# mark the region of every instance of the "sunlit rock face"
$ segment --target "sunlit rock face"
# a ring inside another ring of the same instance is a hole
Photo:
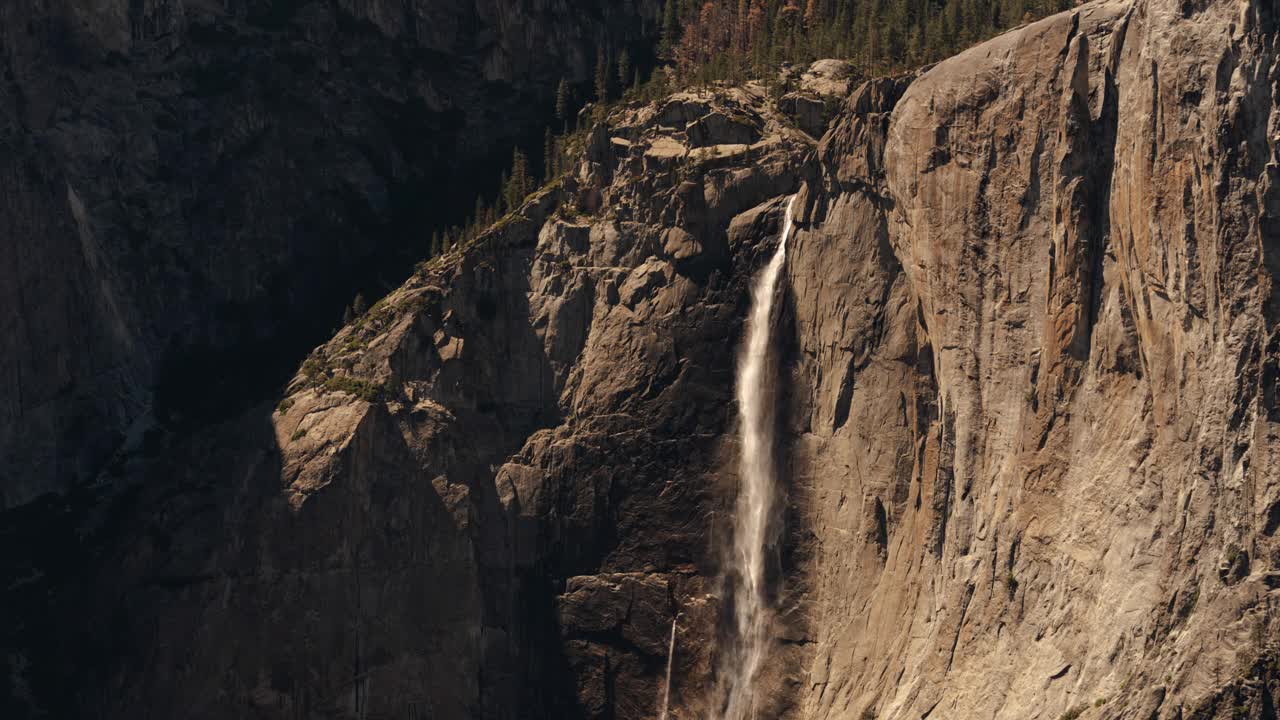
[[[683,94],[618,110],[583,136],[569,172],[473,244],[424,267],[366,315],[318,347],[275,401],[182,434],[121,463],[121,483],[138,489],[94,521],[92,567],[38,596],[54,623],[9,660],[19,705],[123,717],[186,715],[209,717],[656,718],[672,646],[670,718],[712,716],[731,598],[723,573],[740,473],[735,369],[753,278],[775,253],[788,197],[797,196],[770,339],[778,354],[778,543],[766,568],[771,644],[755,686],[759,718],[1268,718],[1277,699],[1272,645],[1280,496],[1276,482],[1273,263],[1280,211],[1277,11],[1267,2],[1095,2],[1010,32],[920,73],[853,87],[818,142],[755,86]]]
[[[909,80],[874,83],[857,91],[821,147],[824,192],[792,252],[797,332],[794,472],[813,539],[804,600],[814,652],[801,678],[804,717],[1060,717],[1268,717],[1275,689],[1269,668],[1276,504],[1272,355],[1277,146],[1277,12],[1263,2],[1180,2],[1090,3],[984,43]]]

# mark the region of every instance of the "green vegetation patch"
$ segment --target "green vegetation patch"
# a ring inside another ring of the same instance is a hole
[[[377,402],[386,399],[389,395],[386,388],[382,385],[348,375],[336,375],[329,378],[320,387],[327,392],[341,391],[368,402]]]

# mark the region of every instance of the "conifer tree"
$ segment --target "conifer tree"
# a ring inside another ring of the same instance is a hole
[[[630,59],[628,51],[624,48],[619,54],[617,68],[617,73],[618,87],[624,90],[626,89],[631,78],[631,70]]]
[[[533,190],[532,183],[532,175],[530,174],[527,156],[516,147],[513,154],[513,176],[516,180],[516,189],[517,193],[516,204],[517,208],[521,203],[523,198]]]
[[[811,31],[815,30],[819,20],[818,15],[817,0],[808,0],[805,9],[804,16],[803,16],[805,28]]]
[[[739,81],[749,72],[768,83],[781,61],[804,65],[822,56],[853,59],[861,76],[895,71],[935,61],[1006,28],[1070,6],[1074,0],[672,0],[664,5],[662,38],[658,57],[679,68],[679,78],[686,83],[720,80]],[[667,68],[659,68],[658,78],[665,77]],[[655,81],[650,87],[658,89],[661,83]]]
[[[513,157],[511,170],[509,178],[504,188],[504,194],[508,209],[513,210],[518,208],[524,197],[532,190],[527,158],[517,146],[513,151]]]
[[[571,94],[570,88],[566,78],[562,78],[557,90],[555,110],[557,118],[561,120],[563,125],[562,132],[567,133],[571,116],[570,102]]]
[[[602,45],[597,52],[597,59],[595,71],[595,86],[596,100],[599,107],[608,101],[609,91],[609,82],[610,78],[608,58]]]
[[[484,223],[484,219],[486,212],[486,204],[482,195],[477,195],[473,218],[472,222],[474,227],[472,234],[473,238],[479,235],[488,225]]]
[[[550,127],[545,128],[544,137],[543,178],[544,182],[549,182],[558,172],[556,165],[555,139]]]
[[[679,38],[679,22],[678,17],[679,9],[676,0],[666,0],[663,15],[663,26],[659,50],[659,54],[661,58],[671,59]]]
[[[821,56],[852,59],[856,74],[865,77],[935,62],[999,31],[1069,7],[1073,0],[665,0],[661,18],[661,35],[657,50],[658,65],[653,67],[645,84],[631,51],[644,51],[639,57],[649,58],[653,49],[633,44],[620,49],[613,59],[603,44],[597,48],[592,87],[576,100],[568,77],[561,77],[555,93],[555,114],[565,135],[576,122],[575,103],[581,104],[593,92],[598,114],[611,99],[623,95],[638,98],[674,91],[682,84],[762,79],[768,92],[777,91],[778,68],[782,60],[802,66]],[[542,166],[530,168],[530,159],[518,148],[513,149],[511,165],[502,172],[492,205],[477,196],[474,214],[461,228],[456,226],[432,233],[430,252],[435,257],[475,238],[503,214],[517,209],[539,180],[550,181],[568,167],[563,140],[550,125],[544,129]],[[352,320],[364,312],[362,297],[345,310]]]

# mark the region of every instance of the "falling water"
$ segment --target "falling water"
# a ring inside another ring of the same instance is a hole
[[[677,624],[678,616],[673,618],[669,644],[669,650],[667,660],[664,690],[660,716],[660,720],[667,720],[669,707],[673,662],[675,650]]]
[[[765,579],[769,524],[774,511],[775,493],[773,378],[768,375],[771,321],[776,287],[785,259],[786,243],[792,227],[793,196],[787,205],[782,235],[775,253],[752,287],[752,304],[747,326],[747,339],[739,358],[736,392],[741,425],[740,484],[736,506],[733,549],[728,568],[733,584],[732,592],[735,641],[725,655],[720,680],[726,695],[723,720],[745,720],[753,715],[754,683],[767,650],[767,636],[770,610],[766,594]]]

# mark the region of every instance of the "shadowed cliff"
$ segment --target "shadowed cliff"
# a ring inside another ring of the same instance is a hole
[[[0,8],[0,259],[0,375],[12,390],[0,398],[0,508],[99,480],[116,452],[134,450],[144,429],[223,420],[274,393],[306,351],[329,335],[357,290],[386,292],[427,252],[432,228],[460,222],[510,159],[512,144],[540,145],[560,80],[586,86],[597,47],[650,47],[659,7],[656,3],[423,1],[396,4],[361,0],[189,0],[46,3],[15,0]]]

